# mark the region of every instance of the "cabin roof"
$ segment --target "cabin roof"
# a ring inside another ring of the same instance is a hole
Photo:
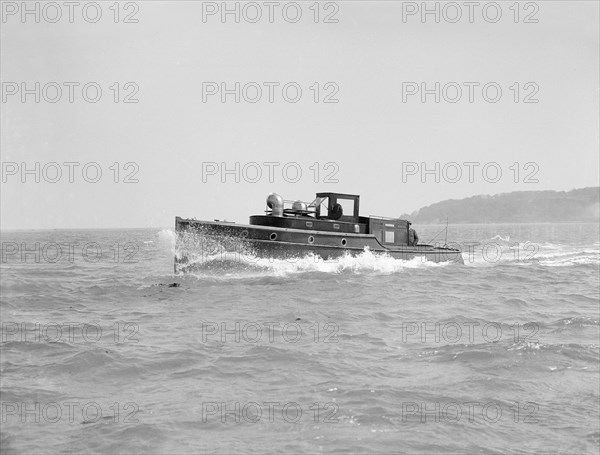
[[[332,192],[322,192],[320,193],[316,193],[317,198],[318,197],[325,197],[334,196],[342,198],[355,199],[357,199],[361,196],[351,194]]]

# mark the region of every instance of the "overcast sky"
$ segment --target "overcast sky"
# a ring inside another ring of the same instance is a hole
[[[21,17],[21,2],[3,2],[1,45],[3,179],[1,197],[1,228],[171,227],[178,216],[246,222],[249,215],[263,212],[268,192],[278,192],[286,199],[312,200],[316,191],[334,191],[361,194],[361,214],[396,216],[445,199],[522,190],[562,190],[599,185],[599,2],[593,1],[522,2],[516,12],[511,2],[499,2],[502,17],[494,6],[470,11],[461,1],[451,6],[440,2],[439,24],[433,14],[421,17],[421,2],[345,1],[319,4],[317,24],[313,2],[298,2],[302,16],[294,23],[298,8],[280,3],[269,22],[269,7],[258,1],[263,16],[254,23],[258,9],[240,4],[239,24],[233,14],[220,17],[221,2],[156,1],[121,4],[117,24],[110,2],[101,2],[102,17],[92,24],[98,11],[75,9],[70,23],[68,7],[58,2],[62,16],[53,24],[58,10],[41,6],[38,24],[34,13]],[[38,162],[40,183],[34,173],[22,176],[22,162],[32,170]],[[432,171],[439,162],[439,184],[434,173],[421,175],[422,162]],[[221,100],[221,82],[234,91]],[[240,103],[235,103],[235,82],[240,82]],[[58,177],[51,162],[59,163],[63,176]],[[100,180],[93,184],[96,168],[103,170]],[[92,103],[98,85],[103,91],[97,102]],[[221,175],[223,161],[233,173]],[[421,99],[422,82],[431,92]],[[33,90],[22,101],[22,88]],[[73,103],[66,83],[73,83]],[[87,99],[83,98],[82,87],[88,83]],[[36,104],[35,82],[41,83]]]

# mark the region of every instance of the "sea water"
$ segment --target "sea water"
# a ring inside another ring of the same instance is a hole
[[[229,252],[200,256],[185,273],[173,273],[173,255],[183,253],[172,229],[36,231],[3,232],[1,274],[1,453],[481,453],[598,453],[600,441],[599,417],[599,329],[600,249],[598,224],[530,224],[526,225],[456,225],[440,235],[441,226],[416,226],[421,240],[461,245],[465,264],[398,260],[369,253],[326,262],[314,257],[269,261]]]

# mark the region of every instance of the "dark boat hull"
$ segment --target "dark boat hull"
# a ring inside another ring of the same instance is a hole
[[[184,219],[176,217],[176,231],[180,237],[191,236],[195,240],[196,256],[213,256],[221,249],[253,257],[283,259],[291,260],[309,255],[313,255],[324,260],[331,260],[347,255],[358,255],[364,252],[366,248],[375,254],[386,254],[396,259],[409,260],[419,257],[425,260],[435,262],[450,262],[463,263],[463,258],[459,250],[431,245],[397,246],[391,248],[381,245],[374,235],[369,234],[342,232],[328,232],[305,229],[294,229],[271,226],[237,224],[224,222],[214,222]],[[175,271],[189,263],[189,257],[184,254],[175,258]],[[218,245],[210,239],[219,239]]]

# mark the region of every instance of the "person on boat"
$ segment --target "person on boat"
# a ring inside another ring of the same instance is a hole
[[[419,238],[417,232],[411,227],[412,223],[408,221],[409,231],[409,246],[414,246],[418,244]]]

